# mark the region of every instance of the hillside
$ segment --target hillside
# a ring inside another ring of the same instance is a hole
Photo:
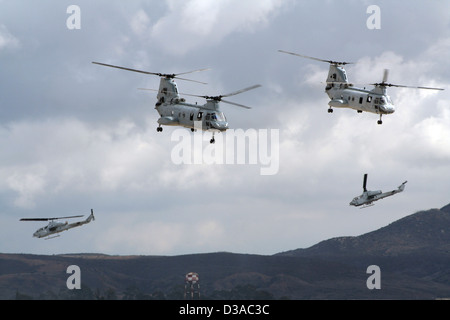
[[[328,257],[344,257],[350,255],[361,255],[366,256],[370,255],[391,257],[392,256],[414,254],[438,253],[448,256],[450,253],[450,204],[440,209],[432,209],[425,211],[421,211],[403,218],[375,231],[356,237],[339,237],[326,240],[306,249],[298,249],[282,253],[282,255],[300,256],[309,257],[313,256]]]
[[[298,249],[269,256],[227,253],[223,252],[174,256],[111,256],[99,254],[44,255],[14,254],[0,254],[0,299],[184,299],[184,275],[192,270],[200,275],[202,299],[401,299],[432,299],[450,297],[450,204],[442,208],[418,212],[394,222],[378,230],[356,237],[343,237],[326,240],[306,249]],[[68,265],[78,265],[81,270],[82,290],[67,290],[66,281],[69,276],[66,272]],[[365,284],[369,275],[365,272],[370,264],[380,266],[382,289],[370,291]]]

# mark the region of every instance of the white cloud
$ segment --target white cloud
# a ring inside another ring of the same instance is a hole
[[[8,30],[5,25],[1,24],[0,25],[0,51],[9,48],[14,48],[18,47],[20,43],[18,39],[11,34]]]
[[[244,1],[236,0],[219,0],[215,1],[195,0],[184,1],[172,0],[167,0],[170,12],[165,16],[159,19],[152,27],[151,36],[155,40],[167,51],[176,55],[185,53],[193,49],[198,46],[208,46],[212,44],[220,43],[222,39],[235,32],[251,32],[258,28],[264,27],[277,10],[288,2],[277,0],[248,0]]]

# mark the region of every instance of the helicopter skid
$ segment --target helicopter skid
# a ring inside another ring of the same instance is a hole
[[[360,207],[360,209],[362,209],[374,206],[376,204],[372,203],[368,203],[370,204],[366,204]]]
[[[45,238],[44,240],[49,240],[55,238],[60,237],[59,233],[58,235],[53,236]]]

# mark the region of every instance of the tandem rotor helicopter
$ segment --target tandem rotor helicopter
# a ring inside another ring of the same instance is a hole
[[[33,237],[42,238],[46,237],[45,240],[52,239],[60,236],[58,233],[86,224],[90,222],[95,219],[93,209],[91,209],[91,213],[87,219],[69,224],[67,221],[65,223],[61,222],[58,222],[55,220],[83,217],[83,215],[71,216],[64,217],[44,218],[23,218],[19,221],[50,221],[48,225],[38,229],[33,235]],[[57,234],[56,236],[52,236],[53,234]]]
[[[363,185],[363,193],[359,196],[355,197],[349,204],[357,207],[362,205],[362,209],[374,205],[373,202],[387,197],[403,191],[407,182],[407,181],[403,182],[396,190],[389,191],[384,193],[380,190],[374,191],[370,191],[366,189],[367,179],[367,174],[364,174]]]
[[[331,100],[328,103],[329,106],[328,113],[333,113],[333,107],[340,108],[348,108],[356,110],[359,114],[364,111],[379,114],[380,118],[377,123],[382,125],[382,114],[391,114],[395,112],[395,108],[391,99],[386,93],[386,87],[395,87],[421,89],[438,90],[445,90],[441,88],[437,88],[418,86],[419,87],[400,85],[387,83],[388,73],[387,69],[384,70],[382,82],[369,84],[375,86],[372,90],[368,90],[361,88],[354,87],[353,84],[348,82],[346,72],[344,66],[353,62],[341,62],[316,58],[282,50],[278,50],[279,52],[323,62],[329,63],[330,65],[325,91]]]
[[[176,74],[168,74],[156,73],[139,70],[97,62],[91,62],[95,64],[124,70],[158,76],[161,78],[159,88],[157,96],[157,100],[155,108],[161,117],[157,120],[159,125],[156,132],[163,132],[162,125],[171,126],[179,126],[189,128],[194,132],[197,128],[206,131],[213,131],[213,136],[209,143],[215,143],[214,133],[225,131],[229,128],[227,120],[224,113],[220,110],[219,101],[247,109],[252,109],[244,105],[224,100],[222,98],[233,96],[259,87],[262,85],[256,85],[227,94],[215,96],[198,95],[179,93],[175,79],[207,84],[199,81],[179,77],[180,75],[207,70],[209,69],[202,69]],[[208,101],[203,105],[192,104],[186,103],[185,99],[180,97],[180,94],[204,98]],[[152,89],[143,89],[146,90],[154,90]]]

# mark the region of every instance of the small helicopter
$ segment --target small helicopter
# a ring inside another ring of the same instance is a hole
[[[206,105],[188,104],[185,99],[180,97],[175,79],[177,79],[205,84],[199,81],[178,77],[180,75],[207,70],[209,69],[202,69],[176,74],[169,74],[155,73],[96,62],[91,62],[95,64],[135,72],[159,76],[161,78],[159,89],[153,91],[158,91],[155,107],[159,114],[157,132],[163,132],[162,125],[171,126],[178,126],[190,128],[192,132],[198,129],[213,132],[213,136],[209,143],[215,143],[214,132],[220,132],[225,131],[229,128],[227,120],[224,113],[219,109],[219,101],[247,109],[252,109],[244,105],[224,100],[223,98],[235,95],[260,87],[260,85],[256,85],[227,94],[215,96],[184,94],[185,95],[205,98],[207,100]],[[146,90],[152,90],[154,89],[143,89]]]
[[[363,194],[354,198],[349,204],[355,206],[364,206],[361,208],[365,208],[374,205],[373,202],[395,194],[403,191],[407,182],[407,181],[404,182],[395,190],[383,193],[381,190],[373,191],[369,191],[366,189],[367,179],[368,174],[364,174],[363,187]]]
[[[70,229],[76,227],[81,226],[90,222],[95,219],[93,209],[91,209],[91,213],[86,220],[78,221],[80,222],[70,223],[70,224],[66,221],[65,223],[56,221],[54,220],[73,218],[83,217],[83,215],[71,216],[64,217],[46,218],[23,218],[19,221],[50,221],[48,225],[39,229],[35,233],[34,231],[33,237],[41,238],[48,237],[44,240],[55,238],[61,235],[57,235],[52,237],[50,236]]]
[[[420,86],[416,87],[387,83],[388,73],[387,69],[384,70],[382,82],[369,84],[375,86],[371,91],[364,88],[358,88],[349,83],[347,77],[344,66],[353,62],[341,62],[321,59],[281,50],[279,52],[323,62],[329,63],[330,65],[325,91],[328,95],[330,99],[328,113],[333,113],[333,107],[340,108],[348,108],[356,110],[359,114],[364,111],[379,114],[380,118],[377,123],[382,125],[382,114],[391,114],[395,112],[395,107],[390,97],[386,93],[386,87],[395,87],[421,89],[436,90],[445,90],[441,88],[424,87]]]

